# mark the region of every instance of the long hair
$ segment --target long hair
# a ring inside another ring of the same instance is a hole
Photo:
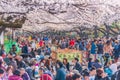
[[[63,64],[67,64],[68,62],[68,61],[65,57],[63,60]],[[65,59],[66,63],[64,61]]]
[[[47,59],[45,63],[45,66],[50,65],[50,60]]]

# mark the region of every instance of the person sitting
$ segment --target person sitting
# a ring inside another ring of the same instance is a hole
[[[102,67],[102,65],[100,64],[98,59],[96,59],[92,66],[96,68],[97,69]]]
[[[81,80],[89,80],[89,72],[85,72],[83,75],[83,79]]]
[[[14,74],[7,79],[9,80],[23,80],[20,76],[20,71],[19,70],[16,70],[12,73]]]
[[[16,57],[18,68],[18,69],[22,68],[26,68],[26,66],[25,62],[24,62],[22,57],[21,56],[17,56],[19,57]]]
[[[0,80],[5,80],[4,77],[4,70],[2,69],[0,69]]]
[[[101,68],[100,67],[97,71],[97,75],[95,76],[95,80],[109,80],[108,76],[107,76]]]
[[[92,67],[90,70],[89,74],[89,78],[90,80],[94,80],[95,78],[96,72],[96,68]]]
[[[26,71],[28,74],[30,78],[30,80],[35,80],[34,73],[35,69],[35,65],[31,63],[30,63],[28,67],[26,67]]]
[[[66,67],[67,71],[70,71],[70,65],[67,59],[65,58],[64,57],[63,62],[64,66]]]
[[[11,53],[9,54],[8,54],[6,58],[4,58],[5,63],[8,65],[14,66],[13,67],[14,71],[13,69],[14,72],[17,68],[17,64],[15,60],[14,59],[14,58]]]
[[[22,53],[28,53],[28,47],[26,43],[22,48]]]
[[[13,67],[12,66],[8,66],[6,72],[7,78],[8,78],[13,75]]]
[[[4,44],[3,46],[2,44],[0,52],[0,57],[1,55],[4,59],[6,57],[6,53],[4,48]]]
[[[91,69],[94,62],[92,62],[92,58],[89,58],[88,61],[88,69],[90,70]]]
[[[81,75],[79,74],[74,74],[72,77],[73,80],[81,80]]]
[[[58,68],[56,76],[56,80],[66,80],[66,73],[64,68],[62,62],[58,61],[57,64],[57,70]]]
[[[30,80],[30,78],[28,74],[25,70],[26,69],[22,68],[20,70],[21,76],[23,80]]]
[[[79,59],[78,58],[74,58],[74,61],[75,65],[73,69],[75,69],[79,71],[80,74],[82,70],[81,64],[80,66]]]

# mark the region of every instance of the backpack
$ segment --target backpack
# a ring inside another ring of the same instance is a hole
[[[104,68],[105,73],[107,73],[110,78],[112,75],[112,71],[109,67],[105,67],[107,68]]]
[[[120,70],[118,71],[114,74],[112,75],[111,80],[120,80]]]

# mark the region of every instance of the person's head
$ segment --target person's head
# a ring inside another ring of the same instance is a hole
[[[25,70],[24,68],[21,68],[20,71],[20,75],[22,75],[27,72]]]
[[[84,78],[84,80],[89,80],[89,73],[87,72],[85,72],[83,76]]]
[[[115,40],[115,43],[118,44],[120,42],[117,40]]]
[[[101,69],[97,69],[96,73],[97,71],[97,76],[102,77],[102,74],[105,72]]]
[[[34,70],[35,69],[35,65],[32,63],[30,63],[29,66]]]
[[[94,43],[97,43],[97,41],[98,40],[94,39]]]
[[[16,45],[13,44],[12,47],[13,51],[16,51]]]
[[[4,50],[4,45],[2,45],[1,48],[1,50]]]
[[[79,62],[79,59],[78,58],[74,58],[74,63]]]
[[[21,57],[20,55],[17,60],[20,61],[24,60],[23,59],[22,55]]]
[[[91,76],[96,75],[96,68],[94,67],[93,66],[90,70],[90,74]]]
[[[4,74],[4,70],[2,69],[0,69],[0,78],[3,77]]]
[[[62,68],[63,67],[63,63],[60,61],[58,61],[57,64],[57,68]]]
[[[79,74],[74,74],[72,77],[73,80],[81,80],[81,75]]]
[[[49,58],[50,62],[52,59],[51,55]]]
[[[50,60],[48,58],[45,63],[45,66],[50,65]]]
[[[67,64],[68,62],[68,61],[65,57],[63,60],[63,64]]]
[[[20,76],[20,71],[19,70],[15,70],[13,73],[13,75]]]
[[[6,56],[11,59],[13,58],[13,57],[11,53],[10,53]]]
[[[44,59],[43,59],[39,62],[44,63],[47,61]]]
[[[109,39],[106,43],[107,47],[108,46],[112,43],[111,42]]]
[[[73,73],[72,75],[71,73],[66,76],[66,80],[72,80]]]
[[[13,68],[14,67],[11,66],[7,67],[6,73],[7,72],[8,73],[12,73],[13,72]]]
[[[100,45],[102,42],[102,40],[99,40]]]

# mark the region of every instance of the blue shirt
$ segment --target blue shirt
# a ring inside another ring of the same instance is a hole
[[[95,43],[93,42],[91,46],[91,54],[96,54],[96,51],[97,47]]]
[[[64,68],[59,68],[61,69],[58,69],[56,77],[56,80],[66,80],[66,73]]]

